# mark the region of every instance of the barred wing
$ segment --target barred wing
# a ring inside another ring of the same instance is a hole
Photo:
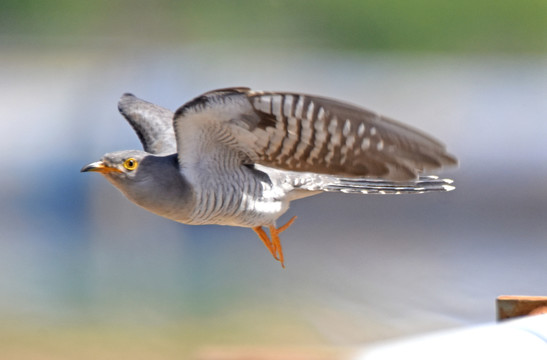
[[[224,158],[237,159],[242,163],[256,163],[285,170],[398,181],[415,179],[420,173],[456,163],[456,159],[447,153],[444,146],[434,139],[414,129],[366,110],[334,100],[301,94],[253,91],[247,88],[234,88],[214,91],[204,94],[181,107],[175,114],[175,127],[181,165],[197,164],[198,160],[212,159],[217,163]],[[200,135],[206,132],[208,136]]]
[[[299,94],[258,92],[251,92],[247,94],[255,110],[269,125],[264,129],[267,135],[261,139],[262,145],[260,163],[279,168],[296,171],[303,171],[393,180],[402,180],[413,179],[420,173],[456,163],[455,158],[446,153],[445,147],[434,139],[414,129],[364,109],[333,100],[319,97]]]

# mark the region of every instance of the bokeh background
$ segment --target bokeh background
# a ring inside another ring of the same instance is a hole
[[[161,359],[190,358],[229,348],[353,348],[384,340],[494,321],[494,298],[502,294],[547,295],[547,1],[506,0],[292,1],[156,1],[2,0],[0,10],[0,359]],[[342,99],[369,108],[429,132],[446,143],[462,164],[442,174],[455,179],[455,192],[417,196],[358,196],[327,194],[295,202],[282,221],[298,214],[298,220],[283,236],[287,269],[274,262],[252,230],[214,226],[191,227],[162,219],[133,205],[97,174],[79,174],[80,167],[113,150],[141,148],[136,136],[117,112],[116,101],[125,91],[173,110],[204,91],[229,86],[248,86],[255,89],[297,91]]]

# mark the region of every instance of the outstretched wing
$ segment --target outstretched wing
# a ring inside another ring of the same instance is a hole
[[[145,101],[138,98],[132,94],[126,93],[121,98],[118,103],[118,108],[120,112],[130,124],[137,134],[142,144],[145,151],[152,154],[170,154],[177,153],[175,135],[173,127],[173,112],[161,107]]]
[[[205,164],[227,168],[247,163],[254,163],[285,170],[398,181],[416,179],[420,173],[456,163],[455,158],[447,153],[444,146],[434,139],[414,129],[364,109],[326,98],[293,93],[251,91],[248,87],[217,90],[203,94],[179,108],[175,114],[174,123],[181,167],[193,167]]]

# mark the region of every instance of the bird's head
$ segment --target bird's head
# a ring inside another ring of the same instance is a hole
[[[150,186],[150,178],[154,176],[152,169],[155,168],[153,156],[149,158],[149,154],[143,151],[135,150],[125,150],[105,154],[100,161],[94,162],[81,168],[81,172],[97,172],[101,174],[127,197],[137,204],[142,205],[142,198],[146,196]]]
[[[98,172],[102,174],[115,185],[120,184],[128,184],[131,182],[138,182],[142,176],[146,174],[146,161],[145,166],[141,166],[148,154],[146,152],[135,150],[127,150],[109,153],[103,156],[101,160],[85,166],[81,169],[81,172]]]
[[[148,210],[160,215],[172,218],[174,213],[182,214],[180,207],[189,201],[191,197],[188,184],[180,173],[176,154],[165,156],[156,156],[143,151],[135,150],[127,150],[109,153],[103,156],[101,160],[82,167],[81,172],[99,172],[104,176],[130,200]]]
[[[100,173],[117,188],[132,201],[140,205],[144,205],[143,200],[150,197],[150,192],[154,189],[158,189],[158,174],[161,173],[161,166],[162,162],[155,156],[139,150],[125,150],[105,154],[100,161],[94,162],[82,168],[80,172],[96,172]]]

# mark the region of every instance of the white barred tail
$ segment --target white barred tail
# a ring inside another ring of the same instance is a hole
[[[334,183],[323,186],[323,191],[332,192],[371,194],[413,194],[431,192],[445,192],[455,190],[451,179],[442,179],[436,176],[420,176],[417,180],[408,182],[398,182],[369,179],[363,179],[341,178]]]

